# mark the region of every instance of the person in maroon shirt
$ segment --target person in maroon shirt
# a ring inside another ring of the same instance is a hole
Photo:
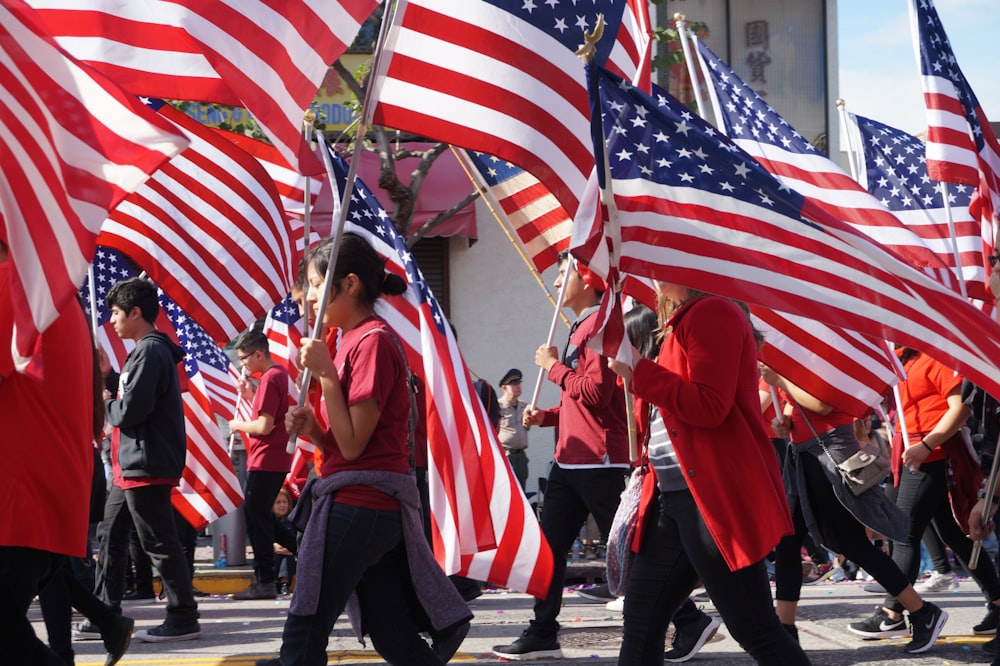
[[[233,595],[234,600],[272,599],[277,596],[274,577],[274,522],[271,509],[291,466],[292,455],[287,452],[288,435],[284,422],[289,403],[289,376],[287,370],[272,359],[267,338],[262,332],[252,330],[242,334],[235,346],[239,359],[249,375],[258,378],[258,385],[255,391],[247,379],[241,379],[239,387],[243,398],[251,403],[251,421],[233,420],[229,422],[229,430],[248,434],[247,463],[247,474],[244,490],[244,515],[248,537],[254,554],[254,566],[256,581],[248,589]]]
[[[546,485],[540,524],[552,551],[554,563],[552,580],[546,597],[536,601],[530,627],[512,644],[495,646],[494,651],[499,657],[520,660],[562,657],[557,638],[566,564],[566,554],[590,513],[594,516],[602,536],[606,540],[630,468],[624,394],[605,358],[586,347],[599,324],[596,314],[604,286],[596,280],[589,284],[565,254],[560,257],[559,273],[554,286],[558,290],[566,280],[563,304],[577,315],[561,360],[555,347],[541,345],[536,352],[535,359],[561,391],[560,406],[545,410],[525,409],[524,426],[559,426],[555,457]],[[603,585],[605,596],[613,598]]]

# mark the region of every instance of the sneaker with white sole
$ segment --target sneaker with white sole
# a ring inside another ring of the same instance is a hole
[[[885,638],[906,636],[909,632],[906,626],[906,622],[902,616],[895,619],[891,618],[880,605],[871,617],[857,622],[853,622],[848,625],[849,631],[868,640]]]
[[[862,588],[863,591],[875,594],[886,594],[885,588],[878,582],[874,580],[870,582],[863,585]]]
[[[701,649],[715,634],[721,625],[720,619],[702,613],[698,621],[676,628],[676,632],[673,639],[672,648],[664,654],[664,662],[679,663],[687,661],[697,654]]]
[[[170,626],[165,623],[149,629],[135,632],[134,637],[143,642],[153,643],[168,642],[177,642],[197,639],[201,637],[200,625],[197,622],[192,625],[181,627]]]
[[[619,597],[613,601],[607,602],[606,605],[607,610],[615,612],[623,612],[624,608],[624,597]]]
[[[913,638],[904,648],[904,652],[912,654],[923,653],[932,647],[936,641],[948,618],[948,614],[933,603],[925,601],[923,606],[917,611],[909,612],[909,622]]]
[[[581,588],[576,591],[577,596],[589,602],[596,602],[605,603],[616,600],[617,596],[611,593],[608,584],[600,584]]]
[[[915,590],[921,595],[941,593],[959,589],[960,584],[954,573],[950,573],[942,574],[934,570],[927,579],[919,583],[914,586]]]
[[[556,637],[543,637],[530,633],[530,630],[525,630],[519,638],[511,644],[494,646],[493,651],[500,658],[513,661],[528,661],[542,659],[561,659],[563,655]]]
[[[78,641],[89,640],[102,640],[100,628],[93,624],[88,620],[84,620],[73,625],[72,635],[73,639]]]

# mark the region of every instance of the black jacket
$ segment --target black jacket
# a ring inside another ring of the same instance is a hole
[[[163,333],[155,331],[141,339],[125,361],[121,375],[122,399],[105,400],[108,422],[121,431],[118,459],[124,479],[155,478],[180,478],[185,464],[186,444],[183,407],[177,364],[183,360],[184,352]]]

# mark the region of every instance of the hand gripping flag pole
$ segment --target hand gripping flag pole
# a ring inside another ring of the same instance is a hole
[[[982,511],[980,517],[980,525],[983,526],[987,525],[990,519],[990,511],[998,482],[998,462],[1000,462],[1000,455],[994,455],[993,461],[990,474],[986,482],[984,492],[984,500]],[[968,564],[969,570],[974,570],[977,566],[982,546],[982,539],[974,541]],[[999,440],[996,447],[1000,447],[1000,442]]]

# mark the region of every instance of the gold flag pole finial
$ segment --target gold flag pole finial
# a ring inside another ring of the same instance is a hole
[[[590,62],[593,58],[596,52],[596,44],[602,37],[605,24],[603,14],[598,14],[597,18],[597,22],[593,31],[589,33],[584,29],[584,44],[579,47],[575,53],[578,56],[586,62]]]

